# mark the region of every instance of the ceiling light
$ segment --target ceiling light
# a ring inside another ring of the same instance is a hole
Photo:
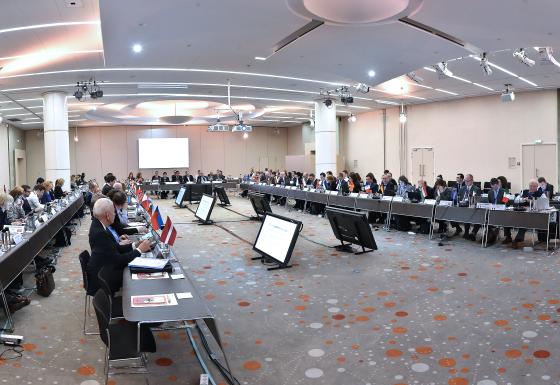
[[[256,55],[254,59],[257,60],[261,61],[265,61],[268,59],[265,57],[257,56]]]
[[[368,72],[368,76],[370,77],[374,77],[376,74],[377,73],[373,70],[369,70]]]
[[[492,75],[492,70],[488,63],[487,55],[486,51],[485,53],[483,53],[481,58],[480,61],[480,66],[481,66],[483,70],[485,75],[488,76]]]
[[[0,30],[0,34],[11,32],[26,30],[35,29],[47,28],[63,26],[87,25],[99,25],[101,21],[98,20],[94,21],[89,21],[69,22],[65,22],[45,24],[40,24],[27,26],[4,29]]]
[[[529,58],[526,54],[524,48],[520,48],[520,49],[514,51],[513,56],[519,60],[519,61],[528,66],[531,67],[535,65],[535,61]]]
[[[511,84],[505,84],[505,88],[502,92],[501,97],[502,102],[510,102],[515,100],[515,97],[514,90]]]
[[[514,77],[529,84],[533,86],[538,87],[538,85],[522,77],[521,77],[514,73],[504,68],[493,63],[488,61],[488,65],[505,73],[510,76]],[[481,61],[481,60],[482,59],[477,56],[473,55],[471,55],[472,58],[476,60]],[[483,88],[487,88],[486,87],[476,83],[472,83]]]
[[[356,116],[353,114],[352,114],[348,117],[348,121],[352,123],[356,122],[357,120]]]
[[[418,84],[423,84],[424,80],[413,72],[409,72],[411,73],[406,74],[407,77],[415,83]]]
[[[248,139],[249,135],[247,132],[244,132],[243,135],[243,139]]]
[[[448,69],[448,65],[447,62],[443,61],[433,66],[434,70],[438,73],[439,78],[442,79],[453,76],[453,73]]]
[[[132,46],[132,49],[134,53],[139,53],[143,51],[143,46],[140,44],[137,43]]]
[[[429,67],[423,67],[423,69],[424,69],[431,72],[435,72],[437,71],[433,68]]]
[[[456,96],[459,94],[457,93],[441,89],[436,88],[435,90],[441,92],[452,95]]]

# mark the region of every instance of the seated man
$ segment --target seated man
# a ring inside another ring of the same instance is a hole
[[[125,244],[121,244],[119,237],[116,232],[111,226],[115,219],[115,211],[113,203],[107,198],[99,198],[96,202],[93,208],[93,217],[89,233],[89,240],[91,251],[91,256],[87,267],[88,281],[88,294],[94,295],[100,287],[98,281],[98,274],[102,267],[107,266],[111,269],[111,278],[109,284],[116,292],[122,285],[122,278],[123,270],[133,259],[150,250],[150,242],[147,240],[141,242],[137,245],[132,243]]]
[[[198,175],[196,179],[196,183],[199,184],[200,184],[204,183],[208,181],[208,178],[203,174],[201,170],[198,170]]]
[[[161,178],[160,179],[160,184],[164,184],[170,182],[170,180],[168,176],[167,177],[167,172],[164,171]],[[169,192],[170,191],[161,191],[161,199],[167,199]]]
[[[544,177],[539,177],[538,180],[539,187],[538,190],[542,193],[546,193],[546,194],[549,199],[553,197],[554,191],[554,186],[548,183]]]
[[[533,179],[529,183],[529,188],[524,190],[520,196],[516,198],[516,202],[521,205],[528,206],[530,201],[538,198],[544,193],[538,189],[539,185],[537,180]],[[524,245],[525,233],[526,235],[526,229],[520,228],[517,233],[515,238],[512,243],[512,248],[515,249],[522,248]],[[538,234],[538,241],[546,241],[546,233],[539,231]]]
[[[503,198],[504,200],[505,190],[500,187],[500,181],[496,178],[492,178],[490,181],[491,188],[488,193],[488,202],[494,205],[503,204]],[[488,244],[492,245],[496,241],[498,234],[499,230],[492,226],[488,226]],[[508,235],[506,232],[506,239],[504,240],[504,244],[512,242],[511,237],[511,231]]]
[[[107,174],[104,178],[105,182],[105,184],[101,190],[101,192],[104,196],[105,195],[112,189],[115,182],[116,182],[116,178],[115,176],[111,174]]]
[[[36,213],[41,212],[44,210],[44,205],[40,203],[40,200],[45,192],[45,188],[43,184],[37,184],[32,191],[27,199],[28,202],[32,211]]]
[[[473,197],[481,195],[481,191],[479,187],[474,184],[474,179],[472,174],[467,174],[465,177],[463,186],[458,190],[458,201],[459,205],[463,205],[468,206],[470,201]],[[463,238],[469,240],[476,241],[476,235],[479,230],[481,226],[478,224],[473,224],[473,230],[474,231],[470,232],[471,223],[464,223],[465,231]]]

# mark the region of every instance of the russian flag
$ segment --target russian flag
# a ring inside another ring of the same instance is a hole
[[[177,235],[177,232],[172,223],[172,222],[168,216],[166,219],[165,225],[161,234],[161,240],[166,244],[173,246],[175,240]]]
[[[158,207],[156,205],[152,215],[151,216],[151,221],[152,227],[156,230],[158,230],[162,228],[164,224]]]

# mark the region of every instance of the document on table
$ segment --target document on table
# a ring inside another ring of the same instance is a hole
[[[193,297],[191,292],[185,292],[181,293],[175,293],[178,299],[192,299]]]
[[[130,262],[128,266],[131,267],[141,268],[158,269],[162,269],[166,266],[169,261],[168,259],[163,259],[147,258],[137,257],[132,261]]]
[[[132,279],[135,280],[144,280],[163,279],[168,279],[170,275],[166,272],[156,272],[154,273],[133,273],[132,275]]]
[[[131,296],[131,307],[148,307],[167,306],[171,306],[178,305],[178,302],[173,294],[159,294],[155,295],[149,295]]]
[[[183,279],[186,277],[181,273],[179,274],[172,274],[170,275],[171,279]]]

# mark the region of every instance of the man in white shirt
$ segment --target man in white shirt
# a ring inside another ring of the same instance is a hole
[[[44,205],[40,203],[40,199],[41,199],[45,191],[45,187],[41,184],[37,184],[32,191],[27,199],[32,211],[35,212],[40,212],[44,210]]]

